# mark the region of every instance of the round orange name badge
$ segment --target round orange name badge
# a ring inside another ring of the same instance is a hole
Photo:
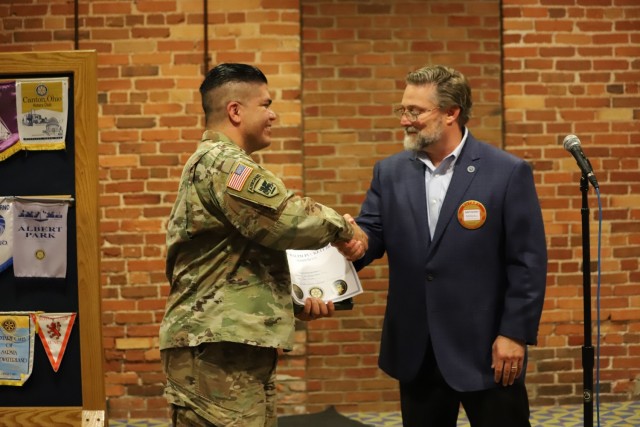
[[[479,228],[485,223],[487,215],[486,209],[482,203],[474,200],[468,200],[460,205],[457,216],[460,223],[464,228],[472,230]]]

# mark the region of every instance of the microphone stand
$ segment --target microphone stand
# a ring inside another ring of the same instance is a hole
[[[582,267],[583,277],[584,343],[582,347],[582,361],[583,373],[584,427],[593,427],[593,384],[594,350],[592,344],[591,315],[591,290],[590,267],[590,248],[589,209],[587,196],[589,188],[589,181],[583,172],[580,182],[580,189],[582,193],[582,205],[581,209],[582,229],[583,265]]]

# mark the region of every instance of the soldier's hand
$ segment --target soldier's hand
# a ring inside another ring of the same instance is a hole
[[[350,261],[354,261],[360,259],[365,253],[368,247],[368,237],[366,234],[349,214],[344,214],[344,218],[351,224],[354,229],[354,237],[349,241],[334,242],[333,245]]]
[[[295,315],[299,320],[308,321],[317,319],[325,317],[330,317],[334,315],[335,309],[334,303],[331,301],[325,304],[322,299],[310,297],[305,300],[305,304],[303,310],[299,313]]]

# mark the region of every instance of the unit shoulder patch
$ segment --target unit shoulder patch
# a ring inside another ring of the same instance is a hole
[[[279,194],[279,190],[277,186],[274,182],[267,180],[263,175],[258,173],[254,176],[249,184],[248,189],[249,193],[257,193],[269,198],[273,197]]]
[[[226,189],[228,194],[271,209],[277,209],[287,196],[287,192],[283,182],[273,175],[256,164],[252,164],[238,159],[231,168],[227,181]]]

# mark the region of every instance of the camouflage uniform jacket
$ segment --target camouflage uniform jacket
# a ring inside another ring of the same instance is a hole
[[[294,318],[290,279],[285,249],[317,249],[337,240],[349,240],[353,235],[353,229],[340,214],[307,198],[300,197],[287,190],[280,179],[254,162],[243,150],[221,133],[205,131],[202,142],[184,167],[177,197],[168,222],[166,273],[171,285],[164,318],[160,328],[160,349],[193,346],[208,342],[232,341],[266,347],[290,349],[293,343]]]

